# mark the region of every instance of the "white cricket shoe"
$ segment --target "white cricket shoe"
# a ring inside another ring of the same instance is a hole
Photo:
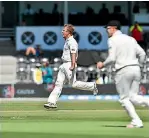
[[[135,121],[136,120],[132,120],[132,122],[125,127],[130,128],[143,128],[143,124],[141,120]]]
[[[98,93],[98,88],[97,90],[96,81],[94,85],[93,95],[96,96]]]
[[[137,125],[129,124],[125,127],[130,128],[143,128],[143,125]]]
[[[51,103],[46,103],[45,105],[44,103],[44,108],[48,109],[53,108],[57,108],[57,104]]]

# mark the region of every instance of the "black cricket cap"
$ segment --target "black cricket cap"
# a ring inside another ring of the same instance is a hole
[[[117,20],[112,20],[110,21],[109,21],[107,25],[104,27],[107,28],[109,26],[116,26],[116,27],[119,31],[121,29],[121,25],[119,21]]]

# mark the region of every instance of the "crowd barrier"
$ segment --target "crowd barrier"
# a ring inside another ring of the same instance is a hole
[[[54,84],[47,85],[41,84],[43,85],[29,84],[17,84],[13,87],[10,85],[0,85],[0,98],[20,98],[18,97],[25,98],[47,98],[53,89],[54,88]],[[99,95],[96,96],[96,98],[93,96],[92,98],[92,92],[88,91],[80,90],[71,88],[71,87],[65,85],[62,91],[61,98],[62,99],[81,99],[82,96],[82,99],[106,99],[108,98],[108,95],[115,97],[114,96],[117,95],[117,94],[116,89],[114,84],[105,84],[103,85],[99,85],[97,86],[99,91]],[[139,94],[142,95],[149,95],[149,84],[141,84]],[[118,99],[118,97],[116,96],[115,99]]]

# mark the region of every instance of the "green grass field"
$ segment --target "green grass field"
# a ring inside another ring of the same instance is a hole
[[[124,126],[129,123],[129,119],[127,115],[123,109],[118,102],[98,101],[71,101],[67,102],[58,102],[58,109],[54,110],[47,110],[43,108],[43,102],[4,102],[0,103],[1,133],[1,137],[4,138],[149,138],[149,110],[142,108],[137,108],[138,113],[144,122],[144,128],[137,128],[129,129]]]

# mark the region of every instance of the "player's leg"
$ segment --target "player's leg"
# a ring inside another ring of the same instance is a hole
[[[132,77],[133,78],[131,73],[129,73],[129,69],[127,73],[126,70],[126,69],[124,69],[120,71],[118,75],[117,73],[115,80],[116,78],[116,86],[117,92],[118,92],[120,96],[120,100],[119,100],[122,106],[126,111],[132,120],[131,125],[132,123],[132,126],[138,127],[142,127],[143,125],[141,120],[137,114],[133,105],[129,98],[129,91],[131,87],[132,79],[133,81]]]
[[[76,78],[76,72],[75,72],[73,77],[71,78],[73,79],[72,83],[72,87],[78,89],[84,90],[93,91],[93,94],[96,95],[97,95],[98,91],[97,87],[96,86],[96,82],[89,82],[77,81]]]
[[[73,88],[84,90],[93,91],[93,94],[96,95],[97,95],[98,91],[97,86],[96,88],[96,83],[94,82],[88,82],[76,81],[76,69],[72,71],[69,70],[68,66],[69,67],[67,64],[68,67],[66,68],[64,69],[66,69],[65,72],[67,75],[66,75],[68,79],[70,84],[71,84]]]
[[[141,74],[140,69],[139,67],[135,67],[133,73],[134,71],[134,77],[135,77],[133,82],[131,86],[130,95],[130,99],[133,103],[134,104],[138,105],[145,106],[149,107],[149,98],[146,98],[140,95],[138,95],[139,91],[139,87],[141,78]]]
[[[61,93],[64,81],[65,81],[65,74],[64,74],[62,66],[59,68],[59,71],[57,77],[57,78],[54,89],[53,90],[49,96],[48,101],[48,103],[43,105],[45,106],[43,107],[48,108],[55,108],[58,106],[56,104],[59,97]]]

